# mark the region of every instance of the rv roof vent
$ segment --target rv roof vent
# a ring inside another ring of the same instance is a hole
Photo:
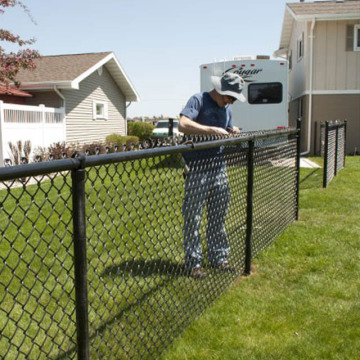
[[[258,60],[269,60],[270,58],[270,56],[266,55],[257,55],[256,58]]]

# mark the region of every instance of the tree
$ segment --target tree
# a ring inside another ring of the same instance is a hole
[[[25,69],[32,70],[36,68],[34,59],[41,57],[38,51],[27,48],[18,50],[17,52],[9,52],[7,53],[3,46],[0,45],[0,84],[4,84],[8,86],[11,81],[17,86],[21,84],[16,80],[16,76],[21,69]],[[24,40],[8,31],[4,29],[0,29],[0,41],[14,43],[21,47],[33,44],[35,39]],[[29,15],[30,19],[34,22],[27,7],[19,0],[0,0],[0,15],[4,14],[5,10],[1,9],[1,7],[3,8],[19,6]]]

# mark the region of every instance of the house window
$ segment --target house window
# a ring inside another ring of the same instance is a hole
[[[304,33],[301,33],[300,37],[298,38],[297,45],[297,60],[299,61],[303,58],[304,52]]]
[[[354,51],[360,51],[360,25],[355,25],[354,28]]]
[[[107,119],[108,117],[107,104],[106,102],[98,101],[94,101],[93,104],[93,119]]]

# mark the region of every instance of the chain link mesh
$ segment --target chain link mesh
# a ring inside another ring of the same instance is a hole
[[[336,161],[337,165],[337,171],[338,171],[344,168],[345,164],[345,150],[344,152],[345,146],[345,128],[346,127],[342,126],[338,128],[337,141],[338,145],[337,146],[337,152],[336,157],[337,157]]]
[[[325,139],[325,123],[321,122],[320,125],[320,156],[323,157],[324,157]]]
[[[60,352],[66,352],[75,345],[76,320],[75,322],[73,261],[72,250],[72,236],[71,191],[71,180],[67,172],[38,177],[29,177],[0,183],[0,227],[1,231],[0,250],[1,265],[0,270],[0,359],[55,359]],[[74,350],[66,356],[69,360],[75,358]]]
[[[296,217],[296,210],[294,206],[296,199],[296,140],[291,140],[282,143],[275,147],[260,147],[255,150],[254,201],[254,205],[253,254],[255,255],[270,244]]]
[[[323,187],[326,187],[337,174],[338,171],[345,167],[345,156],[346,134],[346,123],[336,123],[328,123],[325,127],[324,133],[325,139],[324,162]]]
[[[215,147],[211,137],[190,139],[192,143],[211,142],[206,156],[198,153],[193,158],[194,151],[174,151],[157,155],[138,156],[110,164],[104,154],[104,164],[86,168],[85,196],[86,203],[87,273],[90,359],[155,359],[169,345],[172,339],[210,304],[237,278],[243,273],[246,257],[248,169],[249,145],[241,139],[230,144]],[[75,282],[73,258],[72,182],[70,172],[59,172],[43,176],[3,182],[0,192],[0,215],[1,225],[0,256],[2,263],[0,271],[0,359],[75,359],[77,355],[75,301]],[[274,140],[268,139],[256,141],[254,155],[253,256],[269,245],[296,217],[296,141],[283,136]],[[200,262],[208,274],[203,280],[190,277],[185,255]],[[224,272],[215,267],[216,261],[227,258],[232,270]],[[194,235],[199,239],[201,251],[192,249]]]
[[[336,155],[335,151],[336,143],[336,129],[334,128],[335,129],[330,129],[327,134],[327,156],[326,177],[326,185],[328,185],[331,181],[335,175],[335,165]]]

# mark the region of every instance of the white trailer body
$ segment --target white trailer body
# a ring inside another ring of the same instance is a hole
[[[246,84],[243,93],[246,98],[246,102],[242,103],[238,100],[232,105],[233,117],[233,125],[237,126],[243,131],[249,131],[266,130],[284,128],[288,128],[288,78],[287,74],[288,70],[287,61],[283,60],[263,60],[252,59],[248,60],[234,60],[217,62],[200,65],[201,81],[200,91],[209,91],[213,89],[211,81],[211,76],[221,76],[226,72],[231,72],[238,73],[244,80]]]

